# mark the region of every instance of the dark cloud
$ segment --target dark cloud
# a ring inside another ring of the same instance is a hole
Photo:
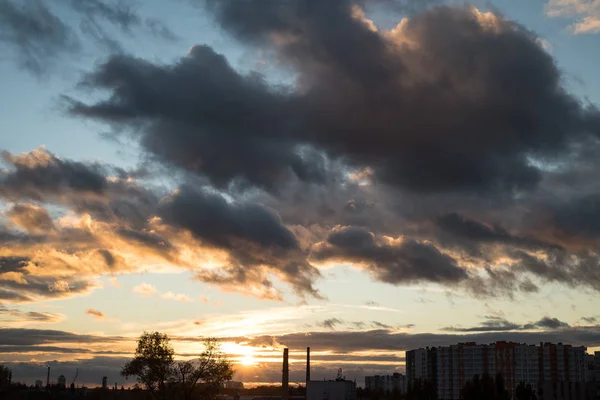
[[[353,321],[352,323],[351,321],[351,326],[352,326],[357,329],[359,329],[361,330],[365,328],[366,325],[367,324],[361,321]]]
[[[30,261],[29,257],[15,256],[2,256],[0,259],[0,275],[9,272],[13,272],[22,270]]]
[[[594,347],[600,345],[600,329],[596,327],[572,327],[555,331],[551,330],[519,331],[499,331],[452,334],[448,333],[423,333],[413,334],[382,329],[367,331],[334,331],[293,333],[277,336],[258,337],[254,338],[240,338],[235,340],[242,342],[252,343],[270,340],[290,348],[303,348],[309,346],[316,348],[314,343],[318,343],[319,348],[343,353],[379,350],[388,351],[402,351],[429,346],[446,346],[462,342],[492,343],[499,341],[508,341],[532,344],[543,342],[560,342],[580,346]]]
[[[236,240],[245,240],[266,248],[276,248],[284,250],[298,249],[298,244],[293,234],[286,228],[275,214],[263,207],[251,204],[230,203],[223,197],[218,194],[204,191],[196,191],[188,187],[184,187],[164,202],[160,212],[161,217],[166,221],[176,226],[190,230],[196,236],[210,244],[219,247],[229,249],[234,248]]]
[[[507,331],[522,330],[523,326],[519,324],[513,323],[501,317],[491,316],[486,316],[484,321],[481,326],[469,327],[470,328],[449,327],[441,328],[445,331],[462,332],[498,332]]]
[[[0,328],[0,345],[7,345],[32,346],[56,343],[99,343],[114,342],[123,340],[123,337],[86,335],[82,335],[64,331],[54,330],[26,329],[24,328]]]
[[[600,194],[593,194],[573,199],[557,207],[554,217],[554,222],[561,234],[568,237],[571,236],[592,237],[597,238],[600,236]]]
[[[536,322],[534,326],[541,328],[554,329],[565,328],[569,328],[570,326],[568,323],[561,321],[556,318],[547,317],[543,317],[543,318]]]
[[[342,324],[344,321],[340,319],[336,318],[331,318],[317,323],[318,326],[329,329],[335,329],[336,326]]]
[[[511,331],[534,330],[538,329],[545,330],[555,330],[572,327],[568,323],[561,321],[556,318],[544,317],[537,321],[525,324],[519,324],[509,321],[503,317],[493,316],[486,316],[484,322],[479,326],[465,328],[457,327],[446,327],[441,329],[445,331],[458,332],[496,332]]]
[[[72,102],[72,111],[77,114],[116,122],[137,123],[141,119],[151,122],[147,129],[139,131],[144,147],[159,158],[170,163],[208,176],[215,185],[225,188],[230,182],[248,183],[271,190],[294,175],[306,180],[323,180],[323,160],[308,149],[303,149],[283,131],[293,128],[293,122],[286,119],[286,101],[283,94],[267,86],[262,77],[257,75],[241,76],[231,67],[223,56],[206,46],[195,46],[179,63],[171,67],[158,66],[142,60],[126,56],[113,57],[86,80],[85,85],[119,91],[118,98],[89,107],[79,102]],[[146,76],[153,81],[152,86],[147,85]],[[163,95],[155,97],[159,91]]]
[[[267,277],[263,277],[258,268],[264,266],[273,269],[299,293],[320,296],[313,286],[313,280],[321,274],[306,261],[304,252],[300,249],[294,234],[285,227],[274,212],[258,205],[230,202],[218,194],[194,190],[188,187],[184,187],[161,203],[159,214],[164,221],[172,226],[188,230],[205,245],[229,251],[229,266],[216,273],[200,273],[197,278],[210,282],[223,284],[227,281],[241,283],[259,279],[263,285],[270,288],[271,284]]]
[[[267,189],[279,184],[293,171],[296,176],[323,179],[300,154],[298,146],[308,145],[336,159],[341,158],[351,165],[372,167],[377,178],[393,185],[423,192],[458,191],[511,191],[535,188],[543,173],[530,159],[550,160],[564,152],[570,143],[600,132],[598,109],[583,105],[563,88],[560,72],[551,56],[540,47],[534,34],[517,24],[495,16],[483,16],[469,7],[437,7],[415,15],[391,33],[375,32],[357,16],[350,1],[264,1],[258,3],[231,1],[208,1],[208,7],[222,26],[242,41],[271,50],[297,73],[297,86],[283,89],[270,86],[257,74],[241,76],[210,48],[199,46],[175,66],[165,67],[126,57],[115,57],[98,69],[86,82],[92,86],[113,91],[109,100],[90,105],[73,103],[73,113],[119,123],[143,120],[150,123],[142,130],[142,142],[152,154],[206,176],[221,186],[239,179]]]
[[[376,321],[371,321],[371,326],[376,329],[392,329],[392,326]]]
[[[122,49],[115,30],[128,34],[132,34],[143,26],[156,37],[174,41],[176,37],[167,26],[152,18],[143,20],[133,7],[133,3],[128,0],[88,0],[84,1],[74,0],[0,0],[0,46],[6,48],[14,55],[21,66],[38,76],[48,72],[56,61],[65,60],[67,56],[71,58],[80,54],[82,49],[87,45],[86,40],[112,52],[118,52]],[[65,18],[65,11],[70,14]]]
[[[594,324],[598,322],[598,318],[596,317],[583,317],[580,319],[589,324]]]
[[[364,228],[356,227],[344,227],[334,230],[329,236],[326,243],[321,243],[315,246],[311,254],[311,258],[316,261],[336,261],[366,264],[368,269],[380,281],[395,284],[423,281],[442,283],[456,283],[468,278],[467,272],[456,264],[456,261],[449,256],[443,254],[432,245],[415,241],[408,239],[400,241],[398,244],[376,239],[375,235]]]
[[[1,158],[14,169],[3,172],[0,176],[0,196],[12,199],[18,199],[27,198],[35,200],[44,200],[48,194],[58,195],[74,191],[95,193],[100,194],[106,189],[107,183],[104,173],[99,166],[93,166],[79,162],[62,160],[43,149],[16,156],[4,151]]]
[[[571,253],[559,250],[546,252],[545,257],[538,257],[517,250],[514,254],[521,262],[515,267],[517,271],[521,270],[533,274],[547,282],[557,282],[565,284],[571,287],[582,286],[589,287],[597,291],[600,290],[600,260],[597,254],[587,250],[584,251]]]
[[[37,74],[43,73],[47,62],[56,59],[57,55],[63,52],[79,51],[81,45],[75,33],[41,1],[37,0],[24,1],[16,3],[11,0],[0,0],[0,44],[14,50],[21,66]]]

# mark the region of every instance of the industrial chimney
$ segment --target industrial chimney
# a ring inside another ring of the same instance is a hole
[[[306,362],[306,382],[307,384],[310,380],[310,347],[307,347]]]
[[[283,363],[282,386],[282,394],[281,399],[284,400],[288,400],[289,388],[289,366],[288,359],[289,357],[287,348],[284,349],[283,358]]]
[[[47,369],[47,382],[46,387],[49,387],[50,373],[50,366],[48,366]]]

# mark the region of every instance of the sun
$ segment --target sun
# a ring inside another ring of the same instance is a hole
[[[223,350],[227,353],[232,355],[232,359],[238,364],[244,366],[250,366],[258,364],[258,362],[255,357],[255,349],[252,347],[238,344],[234,343],[223,343]]]
[[[245,366],[249,366],[257,364],[255,359],[251,353],[248,354],[244,355],[240,360],[240,364]]]

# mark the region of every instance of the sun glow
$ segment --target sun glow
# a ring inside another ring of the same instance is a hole
[[[253,347],[232,343],[223,343],[223,350],[227,353],[231,355],[232,360],[236,363],[244,366],[248,366],[255,365],[258,363],[254,355],[255,351]]]
[[[246,354],[248,355],[244,355],[240,360],[240,364],[247,366],[255,365],[256,364],[256,360],[254,358],[252,354]]]

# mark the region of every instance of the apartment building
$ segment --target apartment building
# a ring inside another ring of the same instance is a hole
[[[542,398],[560,399],[562,393],[569,393],[569,399],[582,398],[586,379],[588,375],[586,361],[586,348],[560,344],[543,343],[539,346],[500,341],[495,343],[479,345],[471,342],[442,347],[412,350],[406,353],[406,366],[409,388],[417,379],[428,380],[434,383],[437,389],[438,399],[460,399],[462,388],[476,375],[482,376],[486,374],[493,377],[499,374],[503,376],[506,388],[513,397],[518,384],[522,382],[532,386]]]

